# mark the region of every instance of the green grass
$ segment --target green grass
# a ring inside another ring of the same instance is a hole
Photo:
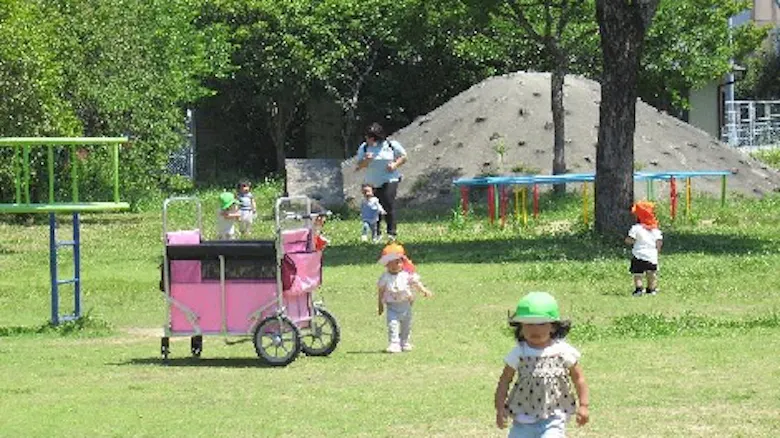
[[[540,217],[525,227],[512,222],[504,228],[488,224],[478,204],[476,214],[403,212],[399,229],[406,247],[435,298],[416,303],[414,335],[417,350],[403,355],[383,355],[386,334],[383,319],[376,316],[374,284],[382,269],[375,263],[380,248],[359,242],[359,223],[352,213],[336,217],[326,226],[333,245],[327,250],[321,294],[341,325],[344,339],[330,358],[300,358],[285,369],[260,368],[250,341],[228,345],[222,337],[206,337],[201,360],[188,358],[188,339],[175,338],[168,366],[159,361],[159,338],[166,308],[158,288],[161,251],[160,209],[151,201],[141,213],[82,216],[83,301],[89,317],[58,328],[49,327],[48,224],[38,220],[29,225],[0,223],[0,436],[57,436],[67,431],[78,436],[323,436],[498,437],[507,434],[493,427],[492,395],[504,356],[512,346],[505,316],[523,294],[532,290],[552,291],[575,324],[569,339],[583,352],[582,363],[591,388],[591,424],[584,428],[569,427],[571,437],[775,436],[780,424],[780,377],[774,352],[780,350],[780,227],[780,196],[760,200],[731,199],[724,210],[716,199],[695,198],[691,218],[681,215],[671,224],[664,203],[658,206],[665,239],[658,297],[631,298],[627,247],[593,237],[578,220],[581,204],[575,195],[557,198],[542,196]],[[256,229],[258,236],[271,236],[270,213],[275,187],[261,186],[255,190],[263,219]],[[204,194],[204,229],[213,236],[217,189]],[[183,206],[171,210],[172,226],[191,226],[190,208]],[[64,278],[72,267],[67,257],[60,258]],[[59,231],[65,239],[70,225],[64,216]],[[63,307],[68,310],[68,288],[64,287]]]

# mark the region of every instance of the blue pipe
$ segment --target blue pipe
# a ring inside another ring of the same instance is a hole
[[[79,213],[74,211],[73,216],[73,238],[74,244],[73,248],[74,270],[74,314],[75,318],[81,318],[81,303],[80,272],[80,228]]]
[[[50,240],[50,270],[51,292],[51,323],[55,326],[59,324],[59,315],[58,302],[59,304],[57,277],[57,248],[55,231],[56,227],[56,218],[54,213],[49,213],[49,220],[50,230],[49,234]]]

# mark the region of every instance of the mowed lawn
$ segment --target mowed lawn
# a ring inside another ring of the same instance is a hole
[[[494,228],[484,218],[405,211],[401,219],[400,234],[426,284],[437,294],[415,304],[414,351],[393,356],[381,352],[387,344],[384,318],[376,315],[375,282],[382,269],[376,262],[379,247],[358,242],[359,222],[353,218],[331,220],[327,229],[334,244],[327,250],[321,295],[342,326],[342,342],[329,358],[302,357],[284,369],[259,367],[252,344],[240,338],[206,337],[202,359],[190,359],[188,338],[174,339],[170,363],[159,360],[159,341],[166,306],[158,289],[160,253],[160,212],[82,216],[83,301],[89,315],[82,326],[54,330],[44,327],[49,315],[48,224],[0,224],[0,436],[183,436],[192,437],[321,436],[498,437],[507,435],[494,427],[493,393],[504,356],[514,344],[506,325],[507,313],[524,293],[537,289],[552,292],[574,324],[569,340],[583,352],[582,362],[591,390],[591,423],[582,429],[570,424],[570,437],[777,436],[780,430],[780,373],[776,358],[780,343],[780,199],[732,200],[725,210],[714,200],[697,199],[692,216],[671,224],[664,205],[659,206],[665,239],[659,296],[634,298],[627,266],[629,248],[590,236],[578,222],[578,200],[573,197],[558,201],[544,200],[541,217],[528,227]],[[205,230],[213,234],[212,204],[206,203]],[[270,236],[270,218],[265,216],[257,229],[258,236]],[[189,226],[186,210],[174,214],[174,222]],[[63,287],[63,310],[70,309],[70,289]],[[69,274],[68,250],[62,250],[61,268]],[[71,225],[62,217],[61,238],[66,239]]]

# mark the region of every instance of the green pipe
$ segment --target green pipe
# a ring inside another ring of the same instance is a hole
[[[21,166],[19,165],[19,161],[21,158],[19,152],[14,148],[13,161],[14,182],[15,186],[15,203],[20,205],[21,201]]]
[[[725,207],[726,199],[726,185],[727,177],[726,175],[722,175],[721,186],[721,207]]]
[[[119,144],[113,144],[112,149],[113,173],[113,188],[114,202],[119,202]]]
[[[77,203],[78,201],[78,187],[77,180],[78,182],[77,167],[77,160],[76,147],[71,144],[70,149],[71,172],[72,194],[72,202]]]
[[[6,138],[0,138],[0,146],[31,145],[72,145],[76,144],[83,145],[101,145],[113,143],[124,143],[128,141],[128,137],[10,137]]]
[[[49,145],[48,148],[47,162],[48,168],[48,179],[49,199],[49,203],[52,204],[54,203],[54,153],[53,146]]]
[[[30,147],[26,145],[23,148],[23,164],[22,162],[23,170],[23,181],[25,192],[24,191],[25,199],[25,203],[30,205],[30,189],[29,185],[30,175],[29,161]]]

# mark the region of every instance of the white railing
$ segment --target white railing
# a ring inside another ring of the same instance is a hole
[[[765,147],[780,146],[780,100],[773,101],[726,101],[724,117],[725,121],[721,131],[723,141],[734,147],[760,148]]]

